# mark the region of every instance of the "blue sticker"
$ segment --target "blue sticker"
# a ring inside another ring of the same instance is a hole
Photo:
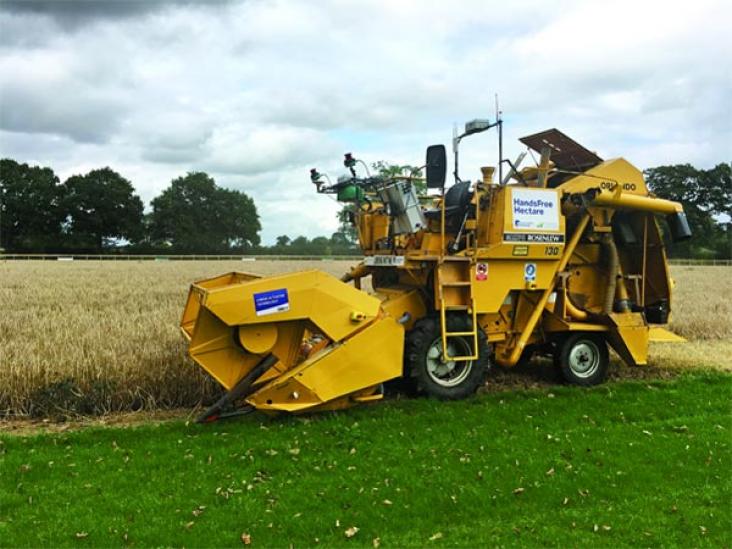
[[[266,292],[258,293],[253,294],[256,316],[262,316],[282,312],[289,311],[289,302],[287,289],[283,288]]]

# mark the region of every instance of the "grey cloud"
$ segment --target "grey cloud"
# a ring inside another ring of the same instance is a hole
[[[143,120],[133,118],[128,123],[133,129],[128,132],[128,143],[133,147],[137,146],[141,148],[141,159],[157,163],[169,164],[194,163],[201,162],[207,157],[206,145],[213,135],[214,122],[198,112],[160,112],[148,116]]]
[[[0,3],[0,46],[6,48],[38,48],[46,44],[53,36],[56,31],[56,27],[54,23],[46,18],[25,14],[17,14],[2,10],[2,3]]]
[[[89,23],[101,20],[128,19],[158,12],[171,7],[186,6],[207,7],[231,3],[231,0],[65,0],[4,0],[0,5],[0,10],[11,13],[41,15],[51,17],[64,29],[73,30]]]
[[[260,126],[247,126],[239,124],[228,124],[216,129],[206,144],[208,154],[204,161],[204,168],[215,172],[250,176],[275,171],[281,171],[306,162],[311,162],[335,154],[335,143],[324,133],[316,130],[285,126],[264,125]]]
[[[81,98],[76,96],[75,90],[44,90],[30,89],[8,85],[2,89],[2,103],[0,107],[0,129],[8,131],[26,133],[47,133],[70,137],[74,140],[83,143],[103,143],[109,140],[125,115],[126,107],[118,100],[93,91]]]

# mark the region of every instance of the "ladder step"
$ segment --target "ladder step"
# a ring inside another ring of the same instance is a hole
[[[455,281],[453,282],[441,282],[442,287],[470,287],[471,283],[468,281]]]
[[[471,258],[470,257],[460,256],[446,256],[442,258],[442,262],[453,261],[470,262]]]
[[[449,361],[466,361],[479,359],[477,355],[471,356],[466,356],[448,356],[447,359]]]
[[[467,331],[463,332],[447,332],[445,333],[446,337],[451,337],[456,336],[454,337],[461,336],[473,336],[477,333],[475,332],[470,331]]]
[[[449,311],[465,311],[469,310],[469,306],[465,305],[449,305],[444,307],[444,310]]]

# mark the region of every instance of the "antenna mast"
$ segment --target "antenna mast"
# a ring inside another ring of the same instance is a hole
[[[502,146],[502,113],[499,107],[499,102],[498,95],[496,92],[495,97],[495,102],[496,124],[498,125],[499,139],[499,144],[498,179],[499,183],[503,180],[502,171],[503,162]]]

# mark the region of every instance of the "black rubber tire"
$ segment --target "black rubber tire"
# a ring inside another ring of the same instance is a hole
[[[554,357],[554,364],[560,371],[565,381],[570,384],[581,386],[593,386],[603,383],[607,377],[609,364],[609,355],[606,340],[601,334],[588,332],[576,332],[559,341],[556,347]],[[596,351],[597,365],[589,375],[579,375],[572,367],[570,363],[570,356],[573,350],[580,345],[588,346]]]
[[[465,398],[475,393],[479,387],[483,385],[489,369],[489,359],[490,351],[485,334],[482,330],[478,330],[478,359],[472,361],[470,372],[463,381],[456,385],[448,387],[441,385],[432,379],[428,371],[427,360],[427,354],[434,341],[441,336],[440,323],[439,318],[432,316],[423,318],[416,322],[413,328],[406,336],[405,349],[405,376],[409,376],[415,383],[418,393],[446,400],[455,400]],[[450,315],[447,319],[448,332],[469,331],[471,324],[470,318],[464,315]],[[468,336],[468,342],[471,348],[473,343]]]

